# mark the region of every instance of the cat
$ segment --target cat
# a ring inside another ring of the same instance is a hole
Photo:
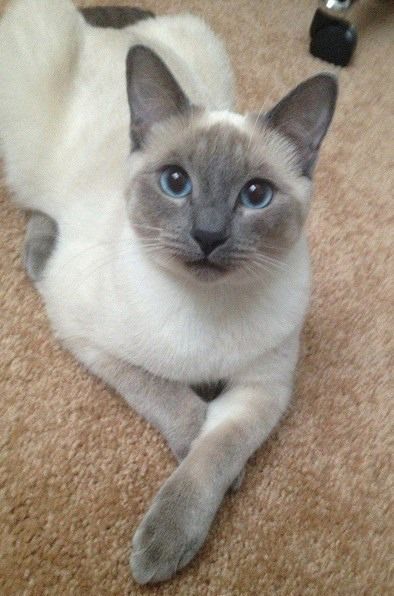
[[[319,74],[301,83],[268,112],[240,115],[234,111],[233,74],[223,45],[203,21],[189,14],[141,19],[125,28],[97,28],[88,23],[69,0],[12,0],[0,24],[0,130],[7,182],[21,208],[37,212],[29,224],[26,248],[26,267],[44,301],[55,334],[83,365],[119,392],[131,406],[162,432],[179,464],[158,493],[134,535],[130,563],[135,580],[142,584],[167,580],[190,561],[201,547],[226,492],[239,486],[246,461],[271,433],[289,404],[298,354],[300,333],[308,306],[310,281],[308,250],[303,227],[310,205],[313,172],[320,146],[335,112],[337,81],[331,74]]]

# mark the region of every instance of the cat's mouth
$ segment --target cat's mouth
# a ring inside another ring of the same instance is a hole
[[[203,258],[195,261],[184,261],[184,264],[187,270],[203,281],[208,281],[215,280],[229,272],[229,268],[218,264],[211,261],[207,258]]]

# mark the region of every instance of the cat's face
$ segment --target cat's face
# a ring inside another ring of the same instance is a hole
[[[318,139],[300,139],[299,129],[301,117],[294,123],[294,105],[285,105],[290,127],[284,130],[283,107],[281,103],[266,116],[249,115],[245,117],[228,113],[210,113],[191,106],[165,67],[154,54],[145,48],[134,48],[128,57],[128,88],[132,119],[132,137],[139,153],[139,166],[130,183],[128,202],[130,221],[145,253],[158,264],[174,273],[188,276],[200,281],[228,279],[240,281],[256,277],[261,278],[281,269],[283,256],[299,238],[308,209],[310,189],[310,175],[319,145],[331,118],[333,107],[332,96],[328,123],[319,123]],[[150,66],[149,72],[164,93],[157,96],[157,105],[150,104],[147,110],[142,99],[144,83],[150,88],[146,78],[138,80],[143,65],[148,59]],[[290,94],[288,102],[295,103]],[[324,82],[333,84],[332,78]]]
[[[192,116],[179,116],[157,126],[144,146],[144,165],[132,181],[129,208],[131,224],[150,256],[162,265],[192,275],[201,280],[214,280],[229,274],[240,276],[261,276],[269,270],[279,269],[281,256],[299,237],[307,210],[310,181],[301,176],[289,144],[282,142],[278,135],[270,129],[253,129],[257,117],[232,117],[225,114],[210,114],[198,112]]]

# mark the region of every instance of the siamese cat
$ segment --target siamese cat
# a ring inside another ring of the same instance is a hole
[[[186,565],[200,548],[227,490],[239,486],[246,461],[275,428],[290,400],[302,326],[309,300],[309,257],[303,226],[310,206],[313,168],[336,105],[337,85],[334,76],[322,73],[300,84],[266,113],[239,114],[234,109],[233,74],[223,45],[202,20],[188,14],[152,18],[151,13],[130,14],[130,9],[88,9],[83,16],[69,0],[12,0],[0,24],[0,132],[7,182],[18,205],[34,213],[28,227],[25,255],[26,268],[43,300],[56,337],[84,366],[115,389],[138,412],[162,432],[179,465],[160,490],[134,535],[130,566],[137,583],[165,581]]]

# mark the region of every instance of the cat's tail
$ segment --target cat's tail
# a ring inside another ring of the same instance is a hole
[[[16,201],[25,208],[39,208],[33,197],[40,194],[37,172],[45,162],[44,156],[55,148],[58,131],[62,124],[72,87],[73,75],[77,66],[79,53],[83,42],[83,19],[70,0],[12,0],[0,23],[0,138],[8,182],[16,193]]]

